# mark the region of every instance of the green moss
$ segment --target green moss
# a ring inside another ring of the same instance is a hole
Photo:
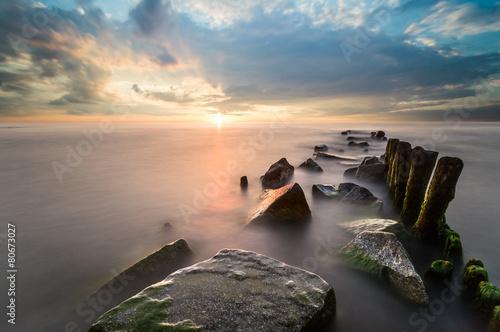
[[[297,289],[294,292],[294,296],[300,304],[305,305],[311,305],[312,303],[312,302],[308,295],[306,291],[301,291]]]
[[[427,272],[427,275],[433,278],[440,279],[449,279],[451,278],[454,267],[453,263],[448,261],[441,260],[437,260],[432,263],[429,268]]]
[[[476,291],[475,304],[478,310],[488,315],[491,315],[494,307],[500,305],[500,289],[494,285],[486,281],[480,282]]]
[[[345,257],[350,263],[353,267],[367,272],[372,274],[382,279],[387,273],[387,267],[380,264],[375,260],[374,260],[367,255],[362,252],[358,250],[354,250],[350,252],[341,252],[341,256]]]
[[[465,264],[464,271],[466,271],[468,267],[475,265],[479,266],[484,268],[484,265],[482,261],[478,259],[472,258]]]
[[[104,332],[117,331],[140,332],[144,331],[153,332],[196,331],[203,331],[198,327],[191,321],[184,321],[171,324],[164,322],[168,316],[167,308],[170,306],[170,301],[160,301],[150,298],[148,294],[159,293],[158,288],[147,288],[143,293],[131,298],[104,314],[92,327],[88,332]]]
[[[488,274],[486,270],[482,267],[477,265],[471,265],[465,270],[463,279],[463,283],[474,291],[478,286],[480,282],[485,281],[489,281]]]
[[[489,332],[500,332],[500,306],[496,306],[493,311],[493,313],[492,317],[490,321],[489,328]]]
[[[447,260],[458,262],[461,262],[463,258],[463,250],[460,238],[460,236],[457,232],[450,229],[444,229],[442,234],[444,239],[445,239],[444,244],[443,256]]]

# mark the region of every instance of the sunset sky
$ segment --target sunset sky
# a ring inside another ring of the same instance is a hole
[[[276,113],[298,121],[383,121],[448,120],[456,118],[467,120],[500,120],[500,1],[420,1],[389,0],[385,1],[311,0],[112,0],[105,1],[73,0],[39,1],[0,1],[0,121],[10,122],[33,121],[98,121],[106,116],[121,121],[210,121],[218,112],[228,121],[261,121]]]

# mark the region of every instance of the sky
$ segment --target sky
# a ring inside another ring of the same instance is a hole
[[[275,115],[285,116],[292,121],[457,121],[500,121],[500,2],[490,1],[374,0],[122,0],[97,1],[85,0],[53,0],[49,1],[3,0],[0,4],[0,122],[98,121],[106,117],[119,121],[211,121],[217,113],[227,121],[263,121]]]

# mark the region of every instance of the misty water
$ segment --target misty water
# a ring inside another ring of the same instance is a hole
[[[410,304],[380,281],[365,273],[350,268],[335,253],[355,236],[338,227],[340,223],[357,218],[336,203],[313,200],[310,187],[315,183],[337,183],[351,181],[343,178],[343,172],[351,164],[327,160],[317,160],[326,172],[314,175],[296,169],[293,180],[303,188],[314,217],[307,227],[286,229],[244,228],[246,217],[256,207],[261,189],[259,178],[272,164],[284,156],[294,167],[311,157],[315,144],[328,144],[331,153],[344,148],[342,155],[355,158],[355,165],[366,155],[379,156],[385,152],[385,142],[370,142],[369,153],[347,148],[346,136],[341,136],[340,131],[352,129],[351,136],[367,137],[370,131],[384,130],[388,137],[399,138],[440,152],[440,157],[448,155],[461,158],[465,165],[457,187],[456,199],[451,203],[446,214],[449,225],[461,234],[465,260],[474,257],[483,260],[492,283],[500,286],[500,267],[498,241],[500,233],[498,194],[500,159],[500,125],[491,123],[355,124],[337,123],[291,123],[277,121],[249,124],[234,123],[166,124],[113,124],[101,137],[94,133],[91,150],[84,132],[96,132],[100,124],[1,124],[0,129],[0,210],[1,269],[6,272],[6,243],[7,223],[15,223],[17,231],[17,314],[15,327],[6,323],[5,312],[0,323],[1,331],[63,331],[71,319],[84,332],[89,326],[89,315],[78,315],[77,308],[92,293],[116,274],[162,246],[179,238],[185,238],[196,255],[192,263],[207,259],[223,248],[239,248],[264,254],[318,274],[335,288],[338,314],[325,331],[477,331],[484,329],[460,294],[437,315],[425,319],[418,315],[419,306]],[[434,257],[413,247],[410,252],[421,276]],[[358,181],[383,200],[389,200],[383,187]],[[248,175],[249,187],[247,192],[240,191],[239,180],[242,175]],[[69,151],[79,150],[85,155],[79,158],[66,160]],[[53,165],[66,165],[72,173],[59,171],[59,180]],[[8,287],[3,276],[0,291],[3,295]],[[384,206],[384,215],[392,215],[390,203]],[[7,296],[1,296],[1,306],[6,312]],[[439,294],[430,290],[430,299],[439,298]]]

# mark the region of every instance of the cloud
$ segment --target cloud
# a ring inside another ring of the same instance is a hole
[[[497,3],[491,7],[481,7],[478,3],[470,2],[460,4],[456,2],[441,1],[432,7],[430,14],[423,19],[418,23],[412,23],[405,32],[408,35],[419,35],[425,32],[439,35],[445,37],[453,37],[459,39],[469,36],[476,35],[489,32],[500,31],[500,7]]]
[[[129,12],[129,16],[136,25],[139,30],[139,33],[145,35],[151,35],[160,31],[163,25],[167,25],[172,23],[171,15],[171,4],[169,0],[142,0],[139,4]]]

